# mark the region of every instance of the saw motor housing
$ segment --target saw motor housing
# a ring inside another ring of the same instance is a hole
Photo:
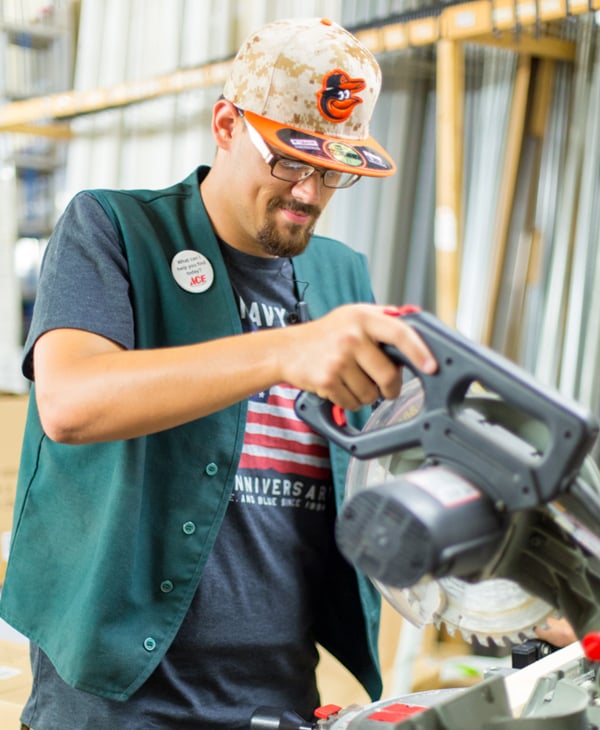
[[[484,568],[496,553],[505,533],[504,515],[495,510],[489,497],[477,489],[467,480],[444,466],[427,466],[422,469],[406,473],[373,489],[362,489],[346,502],[337,520],[336,537],[338,547],[344,556],[369,576],[387,585],[401,588],[410,587],[426,576],[437,578],[452,575],[475,579],[480,578]]]

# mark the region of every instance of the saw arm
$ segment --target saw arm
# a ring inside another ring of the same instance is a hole
[[[540,385],[526,372],[490,349],[470,341],[428,313],[411,311],[404,318],[425,340],[438,361],[438,370],[432,376],[416,371],[400,352],[387,346],[383,348],[394,361],[408,367],[420,380],[424,393],[424,407],[414,418],[378,429],[365,429],[361,433],[340,421],[339,413],[329,401],[307,392],[300,393],[295,404],[297,414],[314,428],[357,458],[366,459],[417,446],[421,447],[426,458],[449,464],[474,480],[481,490],[510,510],[523,509],[546,503],[559,495],[575,477],[598,434],[598,423],[578,404],[568,402],[555,391]],[[533,444],[514,432],[479,416],[467,395],[475,382],[487,392],[496,395],[515,420],[538,424],[545,436],[541,443]]]
[[[344,504],[337,521],[336,540],[345,557],[372,578],[384,597],[414,624],[446,622],[450,630],[484,642],[516,642],[533,635],[531,630],[555,610],[568,618],[579,637],[600,626],[600,475],[589,454],[599,432],[596,420],[579,405],[540,385],[528,374],[489,349],[469,341],[427,313],[412,312],[405,319],[420,333],[440,363],[435,375],[415,374],[397,401],[380,404],[361,433],[350,427],[332,404],[309,393],[301,393],[296,402],[296,412],[316,430],[352,454]],[[386,351],[397,363],[410,366],[396,350]]]

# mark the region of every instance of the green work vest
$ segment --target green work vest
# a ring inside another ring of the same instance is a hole
[[[173,640],[187,612],[228,505],[243,441],[247,410],[245,401],[190,423],[141,438],[86,445],[66,445],[53,442],[42,431],[32,389],[17,490],[10,558],[0,605],[0,615],[46,652],[63,679],[74,687],[112,699],[125,700],[151,675]],[[197,170],[181,183],[160,191],[93,191],[122,240],[129,267],[137,349],[185,345],[241,333],[241,322],[220,250],[200,196]],[[374,699],[381,693],[376,644],[379,625],[379,596],[367,579],[348,567],[332,576],[319,614],[318,641],[352,671]],[[305,296],[312,319],[340,304],[372,299],[364,257],[336,241],[314,236],[306,252],[293,260],[296,279],[311,282]],[[214,284],[200,295],[178,286],[170,269],[174,255],[185,250],[199,251],[213,264]],[[342,500],[348,456],[333,446],[331,455],[338,508]],[[363,424],[368,413],[352,414],[356,427]]]

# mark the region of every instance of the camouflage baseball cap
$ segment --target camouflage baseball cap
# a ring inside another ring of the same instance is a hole
[[[245,112],[247,119],[272,147],[317,166],[374,177],[389,176],[395,172],[395,165],[392,159],[370,135],[369,124],[381,86],[381,70],[372,53],[351,34],[331,20],[319,18],[276,20],[252,34],[243,44],[234,60],[222,95]]]

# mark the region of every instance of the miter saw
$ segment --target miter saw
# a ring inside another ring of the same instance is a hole
[[[568,657],[545,677],[538,708],[533,698],[517,718],[507,698],[504,677],[495,677],[451,697],[387,700],[364,708],[323,710],[313,725],[299,718],[258,712],[251,727],[278,730],[386,730],[399,727],[427,730],[475,730],[518,727],[571,730],[595,727],[596,663],[600,655],[600,567],[600,473],[590,454],[598,433],[598,422],[583,408],[535,381],[530,375],[490,349],[470,341],[428,313],[409,307],[402,316],[418,331],[438,360],[438,371],[431,376],[416,371],[395,348],[383,348],[396,363],[406,365],[416,377],[405,384],[398,400],[381,402],[361,432],[348,425],[343,410],[311,393],[301,393],[296,402],[297,414],[316,430],[351,454],[345,500],[336,523],[336,541],[343,555],[373,580],[382,595],[413,625],[443,624],[469,641],[511,645],[534,636],[534,627],[542,625],[552,613],[565,616],[589,649]]]

